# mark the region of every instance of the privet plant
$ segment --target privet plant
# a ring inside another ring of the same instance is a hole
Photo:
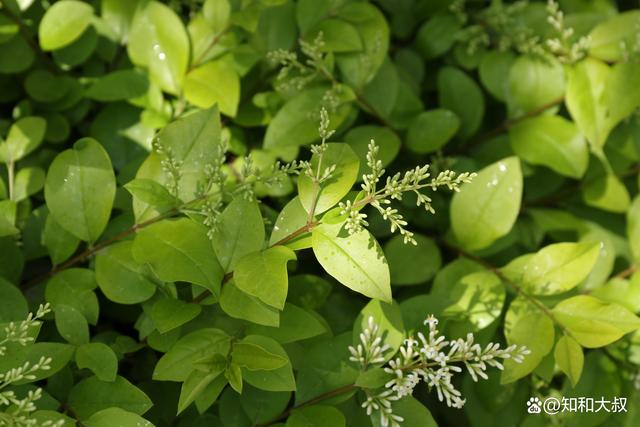
[[[640,413],[640,192],[640,11],[632,1],[299,0],[0,0],[0,426],[73,426],[374,427],[602,425],[632,426]],[[624,410],[581,411],[566,404],[555,415],[526,410],[549,398],[624,400]]]

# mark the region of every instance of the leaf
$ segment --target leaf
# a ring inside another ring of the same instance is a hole
[[[399,305],[395,302],[387,303],[376,300],[372,300],[362,309],[355,321],[352,332],[352,343],[357,346],[360,342],[360,333],[369,326],[369,317],[378,325],[380,334],[384,337],[384,342],[392,350],[386,354],[386,359],[392,358],[394,351],[397,352],[404,341],[405,335],[403,320]]]
[[[45,298],[51,305],[54,310],[61,305],[66,305],[72,307],[83,315],[87,322],[93,324],[97,323],[99,311],[98,299],[93,291],[97,286],[95,275],[93,271],[88,269],[71,268],[66,270],[58,272],[47,282],[45,290]]]
[[[232,363],[228,365],[224,372],[225,377],[229,383],[229,384],[237,393],[241,394],[243,386],[242,377],[242,372],[240,366],[232,362]]]
[[[178,205],[181,202],[174,196],[162,185],[150,179],[138,178],[131,181],[124,186],[127,191],[133,196],[143,202],[155,207],[173,207]]]
[[[556,344],[554,355],[555,361],[558,366],[569,378],[574,388],[580,379],[584,362],[584,356],[581,346],[572,338],[565,335],[560,338]]]
[[[558,173],[566,176],[578,179],[583,176],[587,168],[589,153],[587,145],[584,138],[573,123],[559,116],[539,116],[521,121],[509,129],[509,138],[514,152],[522,159],[531,164],[546,166]]]
[[[391,280],[392,285],[398,286],[413,285],[424,283],[431,279],[441,267],[442,261],[439,249],[432,239],[417,234],[413,237],[417,241],[417,245],[408,245],[403,243],[403,237],[399,235],[395,236],[386,243],[384,247],[384,252],[389,265]]]
[[[27,301],[18,287],[17,287],[0,276],[0,322],[20,321],[27,316],[28,308]]]
[[[101,77],[90,86],[85,93],[85,97],[103,102],[110,102],[129,99],[144,96],[147,92],[149,87],[149,83],[146,76],[134,70],[118,70],[105,75]]]
[[[311,30],[308,33],[304,38],[307,42],[312,43],[321,32],[324,44],[321,51],[328,52],[357,52],[363,50],[363,42],[355,26],[340,19],[327,18],[323,20]]]
[[[617,304],[603,302],[593,297],[585,295],[580,295],[563,300],[553,308],[553,312],[558,320],[571,334],[574,339],[582,346],[588,348],[596,348],[604,346],[616,341],[626,334],[640,328],[640,319],[627,309]]]
[[[114,382],[104,382],[94,376],[83,380],[76,384],[70,391],[69,396],[68,404],[81,420],[85,420],[102,410],[114,407],[140,415],[148,411],[153,404],[147,395],[123,377],[117,376]]]
[[[516,57],[512,52],[508,51],[503,52],[499,51],[489,51],[483,56],[478,69],[480,80],[485,87],[491,94],[494,97],[500,101],[506,101],[508,94],[508,89],[509,73],[512,66],[515,61]]]
[[[471,183],[464,185],[459,192],[454,194],[451,204],[451,220],[452,228],[456,238],[467,250],[478,250],[488,246],[511,230],[519,213],[522,195],[523,179],[519,160],[515,157],[509,157],[488,166],[481,170]]]
[[[589,58],[569,68],[566,99],[567,108],[578,127],[596,150],[602,149],[612,129],[623,119],[632,113],[640,104],[640,93],[638,72],[640,68],[637,64],[618,64],[610,68],[605,63]]]
[[[19,170],[15,177],[14,188],[14,195],[13,200],[17,202],[24,200],[37,193],[43,188],[45,180],[45,173],[41,168],[33,167],[27,167]]]
[[[351,189],[357,178],[360,165],[358,157],[348,145],[343,143],[328,143],[320,163],[320,156],[316,154],[312,155],[311,164],[313,169],[321,178],[326,173],[326,169],[335,165],[335,169],[330,178],[318,186],[307,174],[301,174],[298,179],[298,189],[300,201],[307,212],[317,214],[324,212],[337,204]],[[321,171],[317,171],[319,164],[323,165]]]
[[[291,392],[271,392],[258,389],[247,384],[243,389],[243,393],[240,397],[242,409],[251,421],[252,425],[268,423],[277,417],[286,410],[291,399]]]
[[[153,379],[157,381],[185,381],[194,368],[192,364],[209,356],[218,354],[225,355],[229,352],[230,346],[230,337],[222,330],[210,328],[203,328],[185,335],[176,342],[166,354],[162,356],[156,365],[153,374]]]
[[[134,259],[139,263],[148,263],[161,280],[170,282],[184,281],[199,285],[209,290],[216,296],[220,296],[220,287],[224,273],[216,257],[207,235],[206,228],[192,220],[185,218],[174,220],[163,220],[141,230],[137,235],[133,243],[132,251]],[[167,263],[168,258],[173,262]]]
[[[18,120],[10,127],[9,132],[4,143],[0,144],[0,160],[5,163],[18,161],[28,155],[40,145],[44,137],[46,128],[46,122],[43,118],[34,116],[30,117],[25,117]]]
[[[387,302],[391,302],[390,272],[385,257],[378,243],[366,229],[349,236],[346,232],[341,232],[342,224],[331,225],[323,224],[314,228],[312,234],[312,244],[314,253],[318,261],[327,272],[342,284],[353,290],[371,298],[375,298]]]
[[[617,62],[624,60],[624,51],[634,44],[637,31],[637,23],[640,18],[640,11],[635,10],[625,12],[616,14],[601,22],[593,28],[589,34],[589,55],[607,62]]]
[[[258,345],[240,342],[233,345],[232,352],[232,360],[234,364],[252,371],[259,370],[272,370],[280,368],[288,363],[288,359],[279,355],[271,353]]]
[[[16,203],[12,200],[2,200],[0,203],[0,237],[7,236],[11,236],[19,233],[19,229],[15,227],[16,223],[16,219],[17,207]]]
[[[109,219],[115,195],[115,177],[109,157],[103,147],[95,140],[88,138],[84,138],[77,141],[72,148],[59,153],[51,164],[45,181],[45,199],[50,212],[60,226],[82,240],[89,242],[95,242],[103,232]]]
[[[529,293],[536,295],[551,295],[569,291],[586,279],[597,261],[600,251],[600,243],[587,242],[583,243],[559,243],[546,246],[535,254],[524,266],[523,287]]]
[[[194,319],[200,314],[202,310],[200,305],[187,303],[181,300],[170,298],[166,298],[156,301],[151,310],[151,318],[158,331],[163,334],[176,328]]]
[[[90,418],[83,422],[83,425],[87,427],[112,427],[116,425],[120,427],[153,427],[152,423],[144,419],[135,413],[131,412],[115,407],[111,407],[94,413]]]
[[[640,195],[635,197],[626,215],[627,225],[626,232],[631,250],[633,256],[636,262],[640,264]]]
[[[206,389],[208,385],[221,376],[222,369],[218,370],[215,370],[205,373],[198,371],[193,371],[182,385],[181,391],[178,403],[178,415],[182,412],[192,403],[196,400],[201,393]]]
[[[351,128],[344,137],[344,141],[349,145],[359,158],[360,166],[357,176],[358,180],[362,180],[362,175],[369,172],[366,159],[369,144],[371,140],[374,140],[379,150],[377,157],[382,163],[384,168],[395,159],[400,151],[401,141],[398,135],[390,128],[370,125],[365,125]]]
[[[45,51],[50,51],[59,49],[71,43],[82,35],[86,28],[90,25],[93,15],[93,11],[92,6],[82,1],[70,0],[64,0],[55,3],[47,9],[39,25],[38,32],[41,48]]]
[[[288,290],[288,276],[286,266],[288,261],[296,259],[295,253],[290,249],[284,246],[276,246],[265,250],[249,254],[240,259],[236,265],[234,272],[234,282],[236,287],[242,291],[259,299],[267,305],[283,310]]]
[[[38,342],[24,347],[18,345],[19,351],[17,352],[9,350],[0,360],[0,371],[6,372],[19,366],[23,366],[27,362],[32,366],[37,363],[43,358],[51,358],[50,369],[46,370],[38,370],[32,373],[34,378],[17,381],[16,384],[25,384],[34,382],[51,377],[67,365],[74,353],[75,346],[63,343],[43,342]]]
[[[234,270],[238,260],[250,253],[262,250],[265,239],[264,222],[257,201],[247,201],[242,198],[234,198],[227,206],[218,218],[219,224],[212,236],[212,244],[221,265],[226,273]]]
[[[334,407],[325,405],[315,405],[307,407],[293,410],[286,422],[285,427],[346,427],[346,420],[341,411]]]
[[[221,112],[226,115],[232,117],[236,116],[240,99],[240,79],[232,61],[227,57],[223,57],[209,62],[192,70],[187,74],[184,85],[184,97],[192,104],[201,108],[208,108],[217,104]]]
[[[232,279],[223,286],[220,298],[220,306],[225,313],[234,318],[247,320],[254,323],[266,326],[278,327],[279,323],[279,310],[262,302],[257,298],[243,292],[236,287]]]
[[[370,368],[367,370],[360,373],[355,383],[356,386],[363,388],[373,389],[377,389],[382,387],[393,378],[392,375],[384,371],[384,369],[380,367]]]
[[[285,344],[307,339],[328,332],[326,325],[314,313],[299,307],[290,303],[286,303],[284,309],[281,313],[278,327],[272,327],[256,325],[250,325],[247,329],[247,333],[253,335],[264,335],[274,339],[280,343]]]
[[[296,196],[288,202],[278,216],[273,229],[269,242],[269,246],[273,246],[280,242],[285,238],[289,236],[306,225],[308,220],[308,213],[302,205],[298,196]],[[293,250],[305,249],[311,247],[311,234],[303,234],[300,236],[289,240],[284,244]]]
[[[54,60],[64,69],[68,69],[83,64],[89,59],[96,49],[98,44],[98,33],[94,27],[88,27],[79,37],[70,44],[60,49],[53,52]]]
[[[589,168],[584,178],[584,183],[581,187],[582,198],[586,205],[595,207],[609,212],[620,213],[624,213],[628,211],[631,202],[629,192],[623,182],[611,171],[610,166],[599,159],[595,159],[591,162],[593,166]]]
[[[393,414],[400,416],[404,419],[403,423],[405,426],[418,427],[437,427],[438,425],[429,411],[422,403],[412,396],[408,396],[397,401],[392,404]],[[374,427],[382,427],[380,424],[380,417],[372,415],[370,418]]]
[[[518,57],[510,68],[508,77],[507,104],[510,118],[520,117],[528,113],[552,104],[561,99],[565,91],[565,78],[562,65],[554,60],[542,60],[529,55],[523,55]]]
[[[76,250],[80,242],[78,238],[61,227],[52,215],[47,215],[42,237],[43,242],[47,249],[52,262],[54,265],[58,265],[70,257]]]
[[[70,343],[77,345],[85,344],[89,342],[89,330],[87,320],[80,311],[72,306],[63,304],[58,304],[54,310],[55,314],[55,321],[56,327],[61,336]]]
[[[434,152],[443,147],[460,129],[461,121],[453,112],[445,109],[435,109],[421,113],[414,118],[409,126],[407,135],[406,146],[412,151],[423,154]]]
[[[127,40],[129,32],[135,12],[140,0],[101,0],[101,18],[113,33],[117,35],[118,40],[122,42]]]
[[[501,377],[501,383],[506,384],[521,378],[532,372],[552,349],[554,341],[554,324],[550,317],[542,312],[522,297],[518,297],[512,303],[507,312],[505,320],[505,335],[509,345],[525,346],[532,352],[525,356],[521,364],[508,359],[504,361],[504,371]]]
[[[167,93],[176,95],[180,93],[189,62],[190,45],[187,33],[181,20],[171,8],[157,1],[149,1],[141,4],[136,11],[130,30],[127,50],[129,57],[134,64],[149,69],[151,80]]]
[[[102,381],[115,381],[118,368],[118,360],[116,355],[110,347],[102,343],[97,342],[82,345],[77,348],[75,356],[77,365],[79,369],[88,368]]]
[[[204,18],[209,25],[212,31],[216,34],[221,32],[227,27],[231,13],[231,6],[228,0],[205,0],[202,11]]]
[[[447,66],[440,69],[437,80],[438,93],[440,106],[453,112],[460,120],[460,128],[458,132],[459,136],[464,139],[468,138],[477,132],[482,122],[485,108],[483,95],[481,90],[473,79],[468,76],[462,71],[456,68]]]
[[[270,338],[256,335],[248,335],[241,341],[245,344],[253,344],[262,348],[267,352],[286,359],[286,363],[279,368],[267,371],[263,370],[258,370],[254,371],[244,368],[242,370],[242,378],[249,384],[260,389],[268,391],[292,391],[296,389],[296,383],[293,374],[292,367],[287,354],[281,346],[277,342]]]
[[[433,59],[443,55],[450,50],[454,43],[457,35],[462,26],[461,20],[454,13],[441,13],[432,17],[422,25],[418,31],[416,38],[416,46],[419,53],[427,60]]]

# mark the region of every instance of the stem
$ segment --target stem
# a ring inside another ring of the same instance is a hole
[[[7,5],[4,0],[0,0],[0,6],[2,6],[0,12],[18,26],[20,34],[35,54],[42,60],[44,64],[52,73],[57,74],[61,73],[58,66],[41,49],[37,42],[32,37],[29,29],[19,16],[12,12]]]
[[[638,271],[638,267],[635,265],[633,265],[628,268],[613,276],[613,279],[624,279],[632,275]]]
[[[318,396],[286,410],[272,420],[266,423],[258,425],[254,427],[266,427],[271,425],[277,422],[287,418],[294,410],[300,409],[304,407],[311,406],[318,403],[336,396],[356,390],[357,386],[354,384],[349,384],[322,394]]]
[[[15,164],[13,160],[7,161],[8,182],[9,199],[13,201],[14,199],[14,170]]]
[[[213,37],[211,41],[198,57],[194,61],[189,69],[189,72],[195,68],[200,65],[209,52],[232,27],[228,26],[215,36]]]

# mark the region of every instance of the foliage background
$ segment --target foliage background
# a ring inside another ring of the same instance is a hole
[[[396,352],[403,338],[425,330],[422,320],[430,313],[440,318],[440,329],[451,339],[474,333],[477,341],[525,345],[532,351],[522,364],[509,363],[476,384],[466,372],[453,381],[467,401],[463,409],[448,408],[423,384],[393,407],[407,425],[634,425],[639,405],[640,311],[640,118],[640,12],[635,1],[565,0],[556,3],[428,0],[200,0],[159,2],[143,0],[62,1],[0,0],[0,323],[18,322],[47,301],[54,311],[24,330],[38,342],[8,342],[0,361],[0,373],[51,356],[51,369],[0,387],[21,397],[41,386],[43,395],[29,411],[7,402],[0,424],[21,411],[41,425],[143,425],[142,417],[157,426],[249,426],[280,422],[290,426],[379,426],[377,413],[368,418],[359,404],[389,378],[364,377],[348,353],[370,315],[381,325],[386,343]],[[395,232],[358,191],[367,167],[367,146],[373,138],[379,147],[379,157],[390,175],[430,163],[432,178],[447,170],[479,174],[458,193],[442,189],[428,194],[435,216],[425,211],[411,192],[393,203],[409,224]],[[626,397],[628,413],[528,415],[526,403],[530,396]],[[348,145],[329,145],[324,167],[337,165],[326,183],[305,175],[307,169],[323,171],[308,147],[319,140],[320,108],[326,108],[333,140]],[[337,233],[349,210],[337,202],[348,199],[363,209],[371,235]],[[323,241],[343,243],[344,253],[319,250]],[[363,268],[355,276],[347,271],[352,262]],[[413,231],[417,246],[402,243]]]

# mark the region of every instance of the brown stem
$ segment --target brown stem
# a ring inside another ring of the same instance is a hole
[[[633,265],[628,268],[613,276],[613,279],[624,279],[632,275],[638,271],[638,267],[635,265]]]
[[[286,410],[282,413],[272,420],[266,423],[257,425],[254,427],[267,427],[280,421],[285,419],[295,410],[300,409],[304,407],[311,406],[318,403],[336,396],[356,390],[357,386],[354,384],[349,384],[338,388],[322,394],[318,396]]]
[[[0,0],[0,4],[2,7],[0,10],[1,13],[16,24],[22,37],[32,50],[43,62],[46,67],[54,74],[59,74],[60,70],[56,64],[41,49],[37,42],[33,38],[28,28],[19,16],[14,13],[7,5],[4,0]]]
[[[212,38],[211,42],[207,46],[202,52],[199,57],[194,60],[189,70],[190,71],[199,66],[209,52],[220,40],[230,29],[230,27],[226,27],[222,31]]]

